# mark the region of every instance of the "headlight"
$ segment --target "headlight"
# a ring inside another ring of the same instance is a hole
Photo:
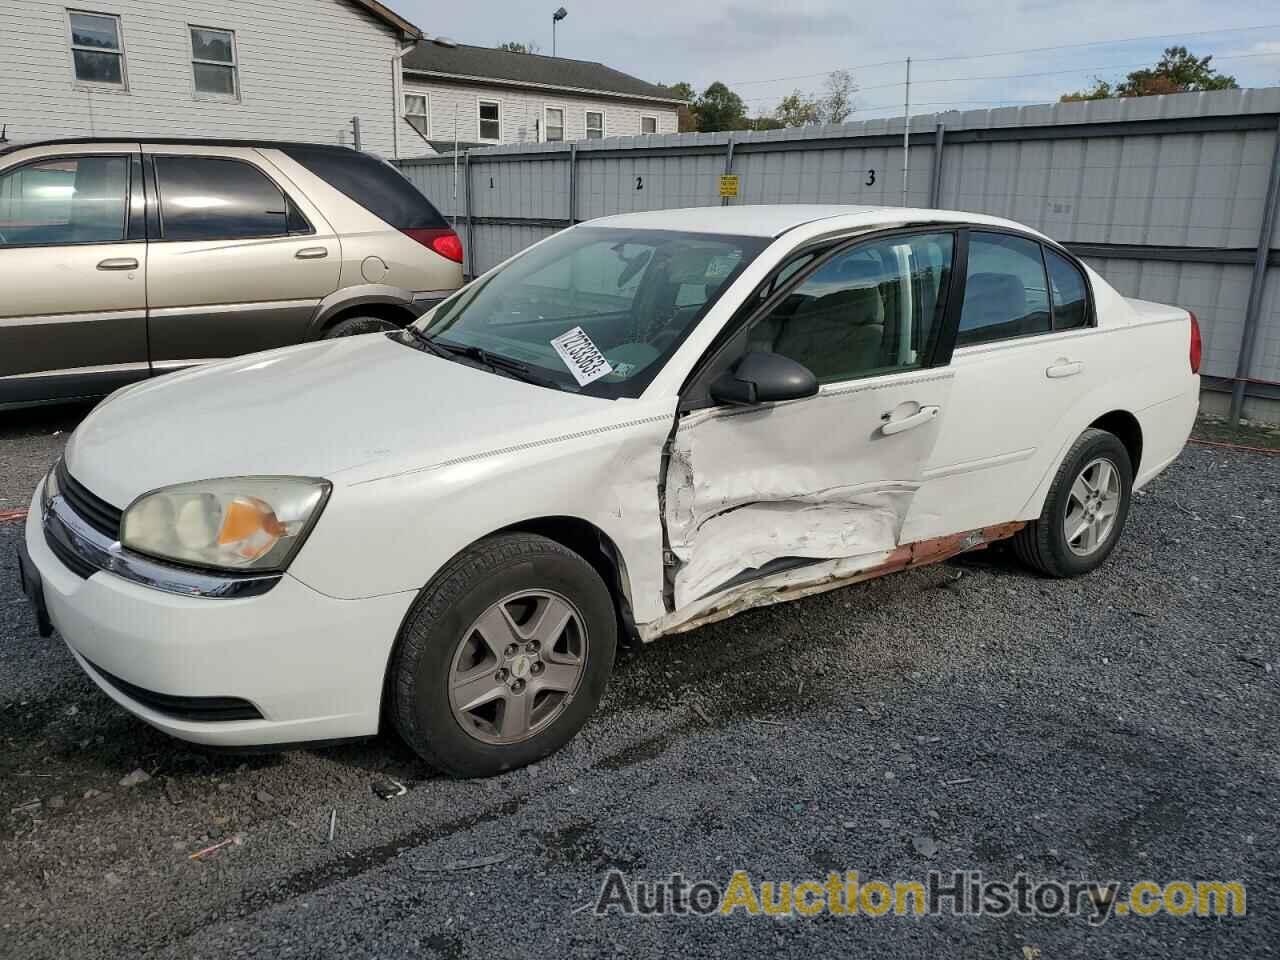
[[[164,488],[141,496],[123,514],[121,544],[129,549],[161,558],[200,566],[260,571],[285,569],[318,518],[332,486],[319,478],[221,478]]]
[[[53,499],[59,495],[59,489],[57,481],[57,468],[61,461],[60,457],[50,469],[45,478],[42,494],[42,507],[47,510],[51,504]]]

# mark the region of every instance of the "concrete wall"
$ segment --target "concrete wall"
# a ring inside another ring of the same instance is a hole
[[[76,83],[69,42],[68,4],[47,0],[15,2],[0,31],[0,123],[7,123],[9,140],[22,141],[78,136],[197,136],[304,140],[350,144],[349,119],[360,115],[364,149],[392,156],[395,109],[392,59],[399,46],[392,30],[347,0],[93,0],[71,5],[78,11],[116,14],[121,20],[128,81],[126,89]],[[239,62],[240,98],[230,102],[199,97],[194,90],[188,24],[234,31]]]

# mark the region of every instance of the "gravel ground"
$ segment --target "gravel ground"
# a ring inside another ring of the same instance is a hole
[[[742,616],[622,657],[602,711],[567,749],[533,768],[474,783],[439,779],[391,736],[339,748],[247,757],[207,754],[155,733],[117,708],[82,676],[58,639],[39,640],[13,580],[19,524],[0,523],[0,947],[6,958],[155,954],[185,957],[739,955],[984,956],[1027,960],[1096,955],[1257,957],[1280,951],[1278,820],[1277,682],[1280,678],[1280,458],[1194,446],[1135,503],[1126,537],[1105,569],[1078,581],[1039,580],[998,550]],[[675,872],[723,884],[738,866],[760,879],[798,879],[853,868],[865,879],[914,880],[933,869],[1072,879],[1240,879],[1249,886],[1248,917],[1233,920],[1117,918],[1097,928],[1080,918],[597,918],[587,909],[609,868],[650,880]],[[78,414],[59,412],[0,421],[0,513],[24,502]],[[369,785],[388,775],[404,781],[408,794],[385,802]],[[194,862],[188,854],[236,835],[242,840]],[[149,778],[129,788],[119,782],[140,768]]]

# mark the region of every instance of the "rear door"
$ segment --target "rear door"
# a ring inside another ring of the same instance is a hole
[[[17,154],[0,172],[0,348],[0,404],[101,395],[129,381],[148,375],[146,325],[146,248],[142,172],[137,144],[83,144]]]
[[[1061,436],[1059,425],[1106,374],[1098,351],[1106,348],[1094,332],[1094,313],[1086,277],[1073,260],[1030,237],[977,228],[969,233],[964,297],[951,365],[955,373],[950,424],[925,466],[924,485],[908,519],[906,535],[913,541],[1015,520],[1042,477],[1043,446]]]
[[[932,365],[946,315],[956,238],[950,232],[922,231],[864,241],[799,268],[813,271],[771,309],[745,328],[701,376],[711,378],[749,351],[776,351],[807,366],[820,379],[820,394],[803,400],[754,406],[709,405],[680,417],[670,451],[664,505],[669,546],[675,565],[673,605],[677,609],[777,573],[838,559],[854,570],[881,564],[900,543],[904,520],[919,487],[924,466],[948,422],[952,372]]]
[[[341,257],[337,236],[308,199],[276,182],[253,150],[143,145],[158,213],[153,222],[148,278],[149,324],[152,362],[157,372],[205,361],[296,343],[303,339],[320,300],[337,289]]]

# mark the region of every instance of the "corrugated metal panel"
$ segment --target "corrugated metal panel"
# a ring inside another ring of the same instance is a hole
[[[491,224],[476,224],[474,228],[474,241],[473,260],[475,273],[483,273],[529,246],[559,231],[555,228]]]
[[[548,160],[521,160],[489,163],[472,156],[472,193],[475,216],[530,219],[566,218],[568,214],[568,155],[565,151],[564,159]]]
[[[1252,269],[1244,266],[1184,263],[1157,263],[1131,260],[1088,258],[1088,263],[1124,296],[1177,305],[1195,312],[1201,324],[1204,341],[1203,372],[1209,376],[1234,377]]]

